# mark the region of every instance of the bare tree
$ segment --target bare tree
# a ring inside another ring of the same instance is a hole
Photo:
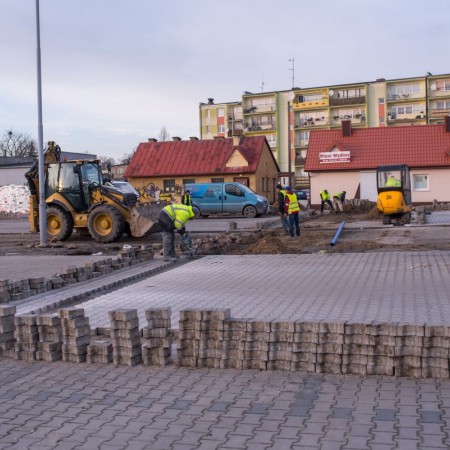
[[[160,142],[168,141],[172,138],[164,125],[161,129],[160,133],[158,137]]]
[[[120,162],[122,164],[129,164],[131,161],[137,149],[137,147],[135,147],[130,154],[125,154],[121,157]]]
[[[114,158],[106,156],[98,156],[98,159],[101,161],[102,165],[108,165],[106,164],[114,165],[115,163],[115,162]]]
[[[37,157],[38,153],[38,149],[36,140],[32,139],[30,135],[23,133],[15,132],[11,129],[6,131],[0,139],[0,156],[19,157]]]

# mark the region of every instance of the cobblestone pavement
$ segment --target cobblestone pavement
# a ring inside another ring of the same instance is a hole
[[[179,319],[178,312],[185,308],[230,308],[232,317],[271,320],[351,321],[365,323],[378,321],[434,325],[450,324],[450,252],[442,251],[402,252],[342,254],[209,256],[156,275],[133,285],[132,289],[126,287],[79,304],[84,309],[93,327],[109,327],[107,311],[117,308],[137,307],[141,323],[145,322],[145,309],[149,307],[172,307],[172,324],[176,328]],[[25,304],[17,310],[25,313],[27,309]]]
[[[327,450],[448,449],[450,445],[450,382],[372,377],[339,376],[272,371],[268,372],[227,370],[194,370],[172,367],[157,369],[139,366],[133,368],[95,365],[78,365],[59,362],[50,364],[37,362],[29,364],[20,361],[4,360],[0,362],[0,449],[155,449],[159,450],[204,449],[276,449]]]
[[[161,369],[141,365],[134,367],[108,365],[32,362],[0,359],[0,448],[33,449],[200,449],[278,449],[327,450],[450,449],[450,380],[416,379],[373,376],[365,377],[275,371],[191,369],[169,366]],[[250,317],[275,319],[378,320],[450,324],[450,252],[430,252],[355,254],[280,255],[225,257],[207,257],[157,273],[137,283],[82,303],[92,327],[108,325],[107,311],[123,306],[143,309],[147,307],[172,306],[172,322],[176,325],[178,310],[188,307],[231,307],[232,317]],[[31,297],[18,305],[18,312],[24,312],[37,302]],[[48,293],[46,301],[51,302],[61,292]],[[80,289],[76,284],[66,291]]]

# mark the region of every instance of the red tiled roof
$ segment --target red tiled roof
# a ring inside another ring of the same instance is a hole
[[[368,169],[376,168],[378,165],[407,164],[410,168],[450,166],[450,133],[445,131],[445,125],[422,125],[416,126],[381,127],[358,129],[353,129],[351,137],[343,137],[341,129],[329,130],[316,130],[311,132],[305,165],[305,171],[353,170]],[[328,163],[319,163],[319,152],[330,152],[335,146],[342,151],[350,151],[350,162]]]
[[[257,168],[260,158],[265,147],[272,153],[263,135],[255,137],[242,137],[239,146],[235,147],[233,143],[233,138],[209,140],[172,141],[140,143],[124,175],[125,178],[132,177],[182,176],[195,175],[205,175],[225,173],[254,173]],[[238,167],[226,167],[226,163],[236,148],[248,162],[248,166]]]

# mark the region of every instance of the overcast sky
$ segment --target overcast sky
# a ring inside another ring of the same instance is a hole
[[[119,159],[149,137],[157,137],[164,125],[172,136],[186,138],[199,135],[199,103],[212,96],[217,103],[240,100],[243,91],[261,92],[264,82],[264,91],[286,90],[292,88],[292,62],[295,58],[295,86],[306,87],[367,81],[382,77],[388,79],[450,73],[448,49],[450,42],[450,0],[221,0],[40,0],[44,142],[54,140],[66,151],[94,153]],[[35,0],[0,0],[0,135],[9,130],[26,133],[37,139],[38,131],[36,80],[36,27]]]

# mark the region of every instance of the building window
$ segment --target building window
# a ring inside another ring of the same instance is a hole
[[[224,178],[211,178],[211,182],[214,183],[222,183],[224,182]]]
[[[221,124],[219,124],[218,127],[218,133],[224,133],[225,131],[225,125]]]
[[[211,128],[208,124],[206,127],[206,134],[210,134],[211,132]]]
[[[436,82],[436,86],[437,90],[441,90],[448,91],[450,90],[450,79],[446,79],[448,80],[437,80]]]
[[[185,186],[187,184],[193,184],[195,183],[195,179],[183,179],[183,186]]]
[[[173,179],[169,180],[163,180],[163,191],[166,192],[171,193],[175,192],[175,180]]]
[[[365,90],[366,89],[362,88],[360,89],[337,90],[337,97],[340,98],[352,98],[361,97],[365,96]]]
[[[303,102],[306,102],[319,101],[323,99],[322,93],[314,93],[310,94],[304,94],[303,97]]]
[[[210,110],[208,109],[206,110],[205,111],[205,118],[210,118]]]
[[[218,107],[217,112],[218,117],[223,117],[224,115],[224,108],[219,108]]]
[[[429,177],[428,175],[420,174],[414,174],[413,177],[413,187],[414,191],[429,191]]]

